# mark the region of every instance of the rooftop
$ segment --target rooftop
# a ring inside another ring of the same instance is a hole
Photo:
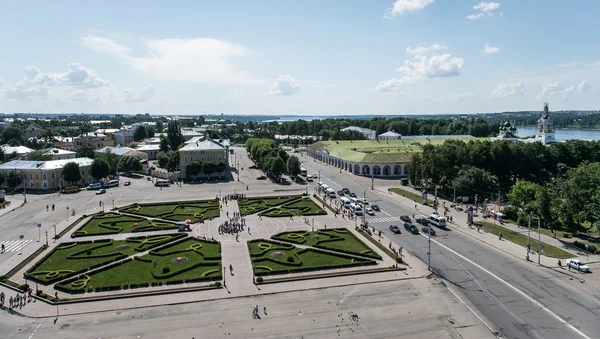
[[[388,131],[386,132],[378,135],[380,136],[389,137],[387,136],[392,137],[398,137],[402,135],[393,131]]]
[[[158,144],[145,144],[147,145],[143,145],[136,148],[137,151],[156,151],[160,150],[160,145]]]
[[[0,147],[5,155],[9,155],[15,152],[18,154],[27,154],[33,151],[33,149],[31,149],[25,146],[11,146],[7,144],[3,144],[5,145],[0,145]]]
[[[97,153],[111,153],[115,154],[119,156],[123,156],[140,154],[141,153],[147,156],[146,154],[139,151],[135,149],[127,147],[112,147],[108,146],[101,149],[94,151]]]
[[[66,150],[57,148],[49,148],[41,150],[46,152],[43,153],[48,154],[61,155],[76,154],[76,152]]]
[[[76,158],[72,159],[53,160],[45,161],[38,161],[16,160],[5,163],[0,165],[0,169],[19,170],[29,170],[34,169],[45,170],[58,169],[62,168],[66,164],[70,162],[74,162],[81,166],[88,166],[93,163],[93,159],[87,158]]]
[[[202,150],[224,150],[226,146],[229,146],[229,140],[225,139],[225,140],[218,141],[208,138],[201,141],[200,140],[193,143],[188,143],[183,147],[179,150],[185,151]]]

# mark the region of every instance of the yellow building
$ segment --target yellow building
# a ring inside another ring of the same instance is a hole
[[[70,162],[74,162],[78,164],[80,168],[82,179],[77,183],[72,183],[84,186],[94,181],[90,174],[90,169],[94,159],[86,158],[75,158],[73,159],[68,159],[44,161],[33,161],[17,160],[8,162],[0,165],[0,171],[6,176],[13,171],[19,174],[26,184],[28,189],[48,191],[54,191],[66,186],[70,186],[71,182],[64,182],[62,175],[62,170],[65,165]]]
[[[206,162],[214,162],[216,163],[221,161],[228,164],[228,156],[229,140],[214,140],[207,137],[204,140],[188,143],[183,147],[179,149],[180,161],[179,169],[181,178],[185,178],[187,175],[185,172],[187,163],[196,161],[201,163]]]

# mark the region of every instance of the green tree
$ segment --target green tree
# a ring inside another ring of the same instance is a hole
[[[512,207],[516,209],[519,216],[519,219],[524,220],[529,217],[525,217],[531,213],[537,213],[536,202],[536,193],[539,189],[538,185],[532,182],[523,180],[518,180],[512,187],[510,191],[507,195]]]
[[[136,128],[133,134],[133,137],[134,141],[139,141],[145,139],[148,135],[147,130],[145,126],[141,125]]]
[[[169,121],[167,128],[167,137],[169,144],[170,148],[173,150],[177,150],[181,144],[183,144],[184,140],[182,134],[180,125],[178,121],[176,120],[171,120],[173,121]]]
[[[157,153],[157,162],[159,167],[161,168],[165,168],[169,160],[169,157],[166,152],[161,151]]]
[[[0,186],[2,186],[4,182],[6,177],[4,173],[2,172],[0,172]]]
[[[214,162],[206,162],[202,163],[202,171],[205,175],[209,176],[216,171],[216,166]]]
[[[160,146],[159,144],[160,151],[166,154],[169,150],[169,142],[165,136],[166,135],[161,134],[160,137]]]
[[[143,166],[138,158],[134,156],[124,156],[120,159],[119,164],[119,169],[125,172],[137,172],[142,170]]]
[[[91,176],[98,181],[102,178],[104,178],[108,176],[110,171],[110,165],[106,159],[102,158],[98,158],[96,159],[95,159],[91,166],[90,171]]]
[[[8,144],[12,146],[25,145],[27,138],[25,134],[21,129],[17,127],[12,126],[3,130],[0,138],[3,144]]]
[[[215,164],[215,171],[218,172],[220,177],[222,176],[222,174],[228,167],[226,163],[222,161],[220,161]]]
[[[16,172],[17,171],[13,171],[9,172],[5,179],[6,181],[7,186],[11,188],[14,188],[21,184],[23,179],[21,174]]]
[[[453,183],[458,195],[471,196],[478,194],[482,197],[490,196],[492,192],[496,192],[498,188],[498,181],[497,177],[482,169],[470,166],[463,166],[455,178]]]
[[[301,170],[301,163],[299,159],[294,155],[293,155],[288,158],[286,165],[286,170],[288,175],[295,177],[299,175]]]
[[[559,188],[560,205],[559,209],[564,223],[575,229],[583,222],[587,222],[594,224],[600,221],[600,163],[596,162],[592,163],[585,162],[578,167],[569,170],[565,179],[560,183]],[[572,220],[576,225],[571,225]]]
[[[179,168],[180,158],[179,153],[180,152],[172,150],[168,152],[168,161],[166,166],[169,172],[170,171],[175,171]]]
[[[110,153],[100,153],[96,156],[95,160],[102,159],[106,160],[106,161],[109,165],[109,175],[113,175],[117,174],[117,169],[119,162],[119,158],[116,154],[112,153],[108,152]]]
[[[68,182],[72,184],[78,182],[82,179],[81,172],[79,166],[79,164],[75,162],[69,162],[64,165],[64,166],[62,170],[63,179]]]
[[[163,122],[159,120],[159,121],[156,122],[156,131],[160,132],[158,133],[162,132],[163,128]]]
[[[277,156],[277,157],[272,158],[269,164],[269,170],[273,175],[278,176],[282,174],[284,172],[285,168],[285,163],[283,159]]]
[[[155,127],[151,126],[148,126],[146,130],[147,130],[147,137],[152,138],[155,136],[156,131]]]
[[[27,159],[31,161],[45,161],[52,160],[52,155],[47,152],[47,150],[37,150],[31,152],[27,155]]]
[[[95,153],[94,148],[93,148],[88,144],[83,144],[82,146],[76,149],[75,148],[76,156],[79,157],[85,157],[89,158],[94,159],[95,155]]]
[[[194,161],[187,164],[186,163],[186,168],[185,170],[187,175],[189,176],[193,176],[195,178],[201,172],[203,167],[202,163],[201,163],[197,161]]]

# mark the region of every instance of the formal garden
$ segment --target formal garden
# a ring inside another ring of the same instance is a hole
[[[113,213],[105,213],[91,217],[87,222],[74,232],[72,233],[71,237],[95,236],[100,235],[106,235],[124,233],[128,233],[154,231],[170,230],[177,229],[177,225],[173,223],[154,220],[150,220],[143,218],[124,215]]]
[[[30,268],[25,274],[26,279],[38,282],[45,285],[51,284],[107,264],[124,259],[134,254],[146,251],[156,247],[187,236],[181,233],[179,234],[170,234],[151,236],[132,237],[124,240],[102,239],[93,241],[67,242],[60,244]]]
[[[83,274],[56,284],[55,289],[68,293],[79,293],[107,291],[188,283],[206,281],[218,281],[222,280],[221,261],[221,252],[220,243],[216,241],[186,237],[151,251],[144,255],[128,259],[108,265],[88,274]]]
[[[349,230],[345,228],[335,228],[331,229],[319,230],[315,232],[307,231],[296,231],[279,233],[270,238],[279,241],[286,242],[338,252],[375,259],[382,260],[382,257],[357,237]]]
[[[120,208],[120,212],[161,219],[173,221],[183,221],[190,220],[191,223],[195,223],[203,219],[215,218],[220,216],[219,200],[213,200],[191,201],[172,202],[145,204],[134,204]]]
[[[250,198],[240,199],[237,201],[241,213],[248,215],[263,211],[277,206],[297,200],[301,199],[301,196],[287,196],[283,197],[270,197]]]
[[[258,239],[247,242],[255,275],[260,276],[274,274],[296,273],[298,272],[353,267],[362,266],[375,265],[376,261],[371,259],[340,253],[329,252],[315,248],[300,248],[291,244],[287,244],[265,239]]]
[[[323,215],[327,214],[324,210],[315,203],[309,197],[305,197],[300,199],[289,202],[260,213],[261,216],[274,217],[306,216]]]

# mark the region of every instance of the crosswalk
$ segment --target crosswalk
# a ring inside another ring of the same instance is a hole
[[[33,241],[34,240],[28,239],[30,240],[22,240],[4,241],[0,244],[5,246],[4,247],[5,252],[15,252],[22,251],[20,250],[29,244],[29,243]]]
[[[397,217],[371,217],[367,216],[367,222],[370,223],[382,223],[399,222],[401,218]]]

